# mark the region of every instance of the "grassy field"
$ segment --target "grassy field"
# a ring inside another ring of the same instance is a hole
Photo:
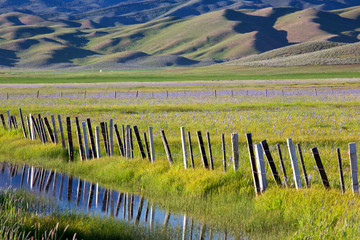
[[[91,83],[114,82],[149,82],[154,83],[158,82],[195,81],[246,80],[272,80],[295,79],[322,79],[345,78],[360,78],[360,70],[359,65],[319,66],[285,67],[280,67],[276,68],[270,67],[257,67],[259,68],[218,64],[213,66],[194,68],[174,68],[147,70],[136,70],[106,71],[102,72],[96,71],[83,71],[78,72],[64,71],[65,72],[57,71],[36,71],[32,72],[26,71],[12,71],[9,69],[0,71],[0,84],[51,83]]]
[[[18,107],[22,108],[24,114],[39,113],[46,117],[52,114],[62,114],[63,120],[66,116],[79,117],[81,122],[90,116],[94,126],[113,117],[115,123],[137,125],[142,132],[152,125],[155,135],[156,160],[154,164],[142,160],[135,144],[135,160],[127,160],[118,156],[109,158],[80,162],[77,151],[74,163],[67,163],[66,152],[58,145],[50,144],[42,145],[39,140],[34,142],[23,139],[21,130],[9,132],[0,128],[0,153],[3,160],[21,163],[26,163],[67,172],[115,189],[140,193],[173,212],[181,212],[205,221],[211,226],[225,228],[235,236],[248,236],[255,239],[273,239],[286,238],[290,239],[317,238],[355,238],[359,233],[359,199],[350,192],[351,184],[349,162],[347,155],[347,143],[358,142],[359,94],[335,95],[303,96],[293,95],[268,98],[256,96],[192,97],[183,98],[131,99],[53,99],[50,103],[49,99],[15,99],[3,100],[0,109],[1,114],[10,109],[13,114],[18,115]],[[287,172],[290,177],[292,171],[285,143],[287,138],[292,138],[295,143],[300,143],[303,150],[306,169],[310,179],[310,188],[297,191],[293,188],[277,188],[267,167],[267,179],[270,187],[262,196],[255,197],[244,135],[249,132],[253,134],[254,144],[267,139],[279,170],[279,161],[274,145],[279,142],[282,148]],[[232,164],[228,159],[228,172],[223,172],[220,134],[225,132],[227,155],[231,157],[230,132],[239,133],[240,167],[238,171],[233,171]],[[210,133],[215,167],[215,171],[203,170],[195,133],[198,130]],[[180,126],[191,132],[194,147],[195,169],[184,170],[180,139]],[[324,190],[309,148],[317,146],[322,159],[332,190]],[[340,191],[336,153],[336,148],[340,148],[342,154],[346,188],[346,192],[343,196]],[[168,164],[159,133],[161,128],[165,130],[174,160],[173,167]],[[354,89],[357,85],[349,85],[349,89]],[[115,155],[120,155],[116,147]],[[101,155],[105,155],[104,148]]]

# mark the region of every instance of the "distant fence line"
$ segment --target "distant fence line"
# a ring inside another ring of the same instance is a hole
[[[293,88],[289,87],[279,88],[263,88],[241,89],[224,89],[218,90],[214,89],[210,90],[193,90],[189,89],[185,90],[174,90],[152,91],[97,91],[99,92],[89,91],[67,92],[49,93],[39,90],[33,93],[18,94],[4,93],[0,95],[0,99],[12,99],[35,98],[55,98],[78,99],[83,98],[96,99],[100,98],[107,99],[120,99],[143,98],[165,98],[188,97],[226,97],[249,96],[307,96],[330,95],[338,95],[342,94],[347,95],[353,94],[356,95],[360,95],[360,88],[350,88],[347,86],[342,87],[312,87],[307,88],[299,87]]]
[[[143,160],[148,159],[149,162],[154,163],[155,159],[154,136],[153,129],[150,125],[147,130],[141,134],[137,126],[115,124],[113,118],[105,122],[101,122],[99,126],[92,127],[91,118],[81,122],[75,116],[75,130],[80,160],[100,159],[102,155],[101,144],[105,151],[105,155],[109,157],[114,156],[114,148],[118,147],[120,156],[129,159],[134,158],[134,150],[138,148],[138,153]],[[268,186],[265,168],[265,156],[275,184],[279,187],[288,187],[288,182],[292,179],[296,189],[306,188],[310,187],[309,181],[304,162],[302,149],[299,143],[295,145],[291,138],[287,138],[287,147],[289,154],[293,178],[287,177],[281,148],[279,144],[275,145],[283,175],[282,181],[266,139],[254,145],[251,133],[246,133],[245,138],[250,161],[250,167],[256,194],[260,194],[266,190]],[[57,144],[61,143],[63,148],[67,150],[69,162],[74,161],[73,124],[70,117],[66,117],[66,124],[63,126],[60,114],[55,121],[55,116],[43,117],[39,114],[35,115],[30,114],[24,118],[21,110],[19,108],[20,122],[24,137],[33,140],[39,139],[44,144],[50,143]],[[196,136],[201,159],[202,167],[209,170],[214,170],[213,147],[211,143],[209,131],[203,136],[201,131],[196,131]],[[239,138],[238,133],[231,133],[231,159],[226,156],[225,134],[221,133],[222,170],[227,171],[228,159],[235,171],[239,169]],[[181,144],[177,144],[181,149],[184,169],[195,168],[193,147],[196,141],[192,140],[190,131],[185,132],[184,127],[180,127]],[[351,187],[354,194],[359,194],[358,169],[356,143],[348,143],[352,183]],[[330,188],[330,184],[317,147],[312,147],[311,151],[324,188]],[[174,162],[174,156],[166,137],[165,131],[161,130],[159,134],[168,163],[171,167]],[[4,129],[15,129],[19,128],[16,116],[10,114],[8,109],[6,123],[4,115],[0,113],[0,119]],[[343,194],[345,190],[342,159],[338,148],[337,155],[340,177],[340,186]],[[299,165],[301,166],[304,186],[302,183]],[[67,132],[67,140],[63,134]],[[118,146],[113,146],[116,140]]]

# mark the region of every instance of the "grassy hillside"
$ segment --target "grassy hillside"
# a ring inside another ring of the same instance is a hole
[[[232,60],[246,57],[285,47],[274,55],[281,54],[289,55],[312,52],[330,47],[358,41],[359,30],[357,17],[360,7],[354,7],[340,11],[324,12],[312,9],[301,10],[294,8],[267,8],[255,11],[237,11],[228,9],[212,12],[187,19],[168,17],[142,24],[101,28],[96,22],[88,20],[70,21],[51,21],[32,15],[20,13],[9,13],[0,15],[0,52],[3,53],[0,58],[0,66],[4,67],[33,68],[61,68],[70,67],[76,69],[111,69],[189,66],[195,66],[211,64],[217,61]],[[356,61],[335,61],[330,64],[343,64],[356,63]],[[314,41],[328,41],[328,43],[314,44]],[[262,55],[259,60],[267,60],[267,55]],[[295,44],[311,42],[309,44],[295,45]],[[318,64],[309,62],[305,64]],[[275,52],[269,52],[270,56]]]

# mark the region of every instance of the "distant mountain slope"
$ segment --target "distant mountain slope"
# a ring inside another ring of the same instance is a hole
[[[265,61],[285,56],[305,54],[342,46],[346,43],[358,43],[360,36],[359,20],[357,16],[360,7],[327,12],[311,9],[301,10],[297,8],[273,8],[269,7],[255,11],[248,11],[227,9],[216,11],[185,19],[173,17],[167,17],[141,24],[107,27],[100,27],[98,23],[91,20],[50,20],[33,15],[15,12],[0,15],[0,67],[43,68],[62,68],[66,67],[97,68],[141,68],[175,66],[196,66],[218,62],[239,59],[253,55],[251,62],[258,61]],[[250,60],[239,60],[238,64],[248,64]],[[351,62],[350,58],[355,59],[350,56],[345,63]],[[280,51],[270,52],[276,48]],[[297,64],[294,60],[289,63]],[[354,52],[359,48],[353,48]]]
[[[300,9],[313,8],[320,10],[328,10],[359,6],[359,0],[221,0],[217,1],[211,0],[100,0],[35,0],[0,0],[0,13],[6,13],[16,11],[35,15],[50,19],[60,18],[77,20],[86,18],[102,26],[113,26],[125,24],[144,23],[156,19],[169,16],[173,16],[185,18],[223,9],[258,9],[268,7],[295,7]]]

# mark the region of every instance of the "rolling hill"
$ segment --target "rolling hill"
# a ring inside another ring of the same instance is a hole
[[[271,61],[273,66],[282,65],[286,56],[293,59],[287,63],[302,64],[331,64],[331,58],[338,64],[342,63],[347,64],[357,63],[357,55],[351,56],[350,51],[357,53],[360,33],[359,21],[360,7],[355,7],[332,11],[325,11],[287,7],[275,8],[270,7],[257,10],[240,10],[226,9],[214,11],[189,18],[181,18],[169,16],[139,24],[105,27],[94,21],[87,19],[75,20],[53,19],[43,18],[35,15],[17,12],[0,14],[0,66],[5,67],[32,68],[78,68],[83,69],[106,68],[110,69],[133,68],[145,68],[175,66],[199,66],[227,61],[233,64],[257,65],[262,61]],[[320,54],[317,61],[310,61],[298,60],[303,56],[307,58]],[[342,51],[346,52],[345,57],[336,58]],[[329,56],[328,60],[324,61],[325,56]]]

